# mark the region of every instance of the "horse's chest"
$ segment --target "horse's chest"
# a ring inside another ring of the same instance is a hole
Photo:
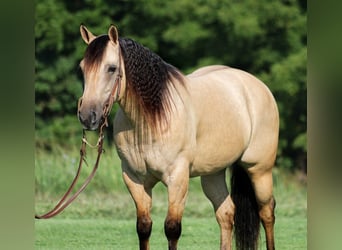
[[[129,141],[116,140],[116,144],[118,154],[124,164],[136,173],[141,175],[145,175],[148,173],[152,173],[155,175],[161,175],[169,165],[173,162],[176,157],[172,149],[166,150],[166,146],[159,143],[145,144],[139,145]]]
[[[195,140],[195,131],[192,129],[191,122],[184,123],[186,112],[179,112],[173,118],[168,125],[167,129],[158,134],[147,133],[146,140],[139,140],[138,131],[132,126],[122,113],[118,113],[114,127],[114,139],[118,153],[125,167],[141,175],[151,173],[159,178],[172,169],[174,162],[180,157],[184,157],[191,158],[191,153],[188,153],[192,150]]]

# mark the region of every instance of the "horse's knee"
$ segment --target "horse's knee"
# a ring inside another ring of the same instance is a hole
[[[137,218],[137,222],[136,227],[137,233],[140,240],[148,240],[150,236],[152,228],[152,221],[149,217],[145,216],[139,218]]]
[[[178,240],[181,234],[181,222],[174,219],[166,219],[164,225],[165,234],[168,240]]]

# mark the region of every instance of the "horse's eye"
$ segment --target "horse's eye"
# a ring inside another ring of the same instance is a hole
[[[113,74],[115,72],[116,68],[114,65],[110,65],[108,68],[108,70],[107,70],[109,74]]]

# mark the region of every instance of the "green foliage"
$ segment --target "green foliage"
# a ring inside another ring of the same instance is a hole
[[[78,1],[36,0],[36,23],[35,27],[36,45],[36,82],[35,86],[36,100],[36,136],[37,146],[47,147],[56,140],[63,145],[71,143],[69,139],[80,133],[81,127],[76,118],[77,101],[82,93],[82,80],[78,73],[78,65],[86,47],[79,34],[79,26],[82,22],[91,29],[94,34],[101,34],[106,32],[110,24],[116,24],[120,35],[134,39],[153,50],[165,60],[187,73],[201,66],[212,64],[223,64],[245,70],[261,78],[270,88],[277,100],[281,119],[280,139],[277,165],[291,169],[300,166],[306,154],[306,2],[301,0],[275,1],[260,0],[230,1],[214,0],[210,1],[196,0],[166,1],[159,0],[143,1],[128,1],[82,0]]]
[[[306,144],[306,135],[307,109],[306,105],[307,101],[306,94],[307,90],[306,79],[306,60],[307,56],[306,51],[306,47],[304,47],[296,53],[290,54],[289,56],[278,62],[273,64],[270,72],[262,75],[261,78],[267,83],[268,83],[277,101],[280,115],[280,130],[279,165],[286,167],[293,168],[294,163],[301,164],[295,161],[300,160],[307,151]]]

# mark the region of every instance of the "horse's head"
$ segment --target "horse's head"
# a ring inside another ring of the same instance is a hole
[[[78,110],[78,116],[80,121],[85,129],[94,130],[98,128],[108,114],[113,103],[119,99],[122,86],[121,81],[121,77],[123,73],[123,62],[120,55],[120,48],[117,29],[113,25],[109,28],[108,35],[94,36],[85,26],[81,25],[80,28],[81,35],[83,39],[88,45],[83,59],[80,64],[80,67],[83,73],[84,79],[84,89],[83,94],[79,101]]]

